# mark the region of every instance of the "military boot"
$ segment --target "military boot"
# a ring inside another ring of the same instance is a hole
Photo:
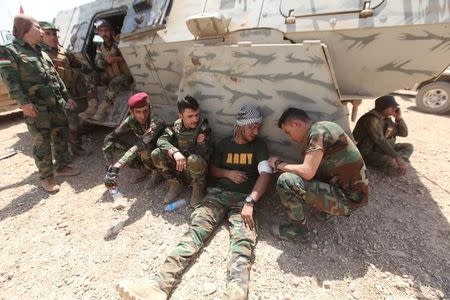
[[[168,203],[173,201],[179,195],[181,191],[183,186],[181,182],[176,179],[168,179],[167,181],[168,187],[168,191],[164,198],[163,203]]]
[[[69,166],[67,166],[63,168],[56,171],[55,174],[56,176],[61,177],[67,177],[79,175],[81,172],[79,169],[73,168]]]
[[[205,185],[202,183],[193,183],[192,189],[192,193],[191,197],[190,202],[191,207],[196,207],[203,199],[205,195],[204,189],[205,191]]]
[[[101,122],[103,122],[108,114],[110,109],[112,106],[112,104],[105,102],[107,101],[102,101],[98,108],[96,113],[95,114],[92,118],[94,120]]]
[[[167,300],[167,294],[160,288],[158,283],[154,280],[135,279],[137,280],[122,280],[117,284],[116,289],[119,294],[120,298],[124,300]]]
[[[79,114],[79,117],[84,119],[89,118],[96,113],[97,107],[97,102],[98,102],[96,98],[90,98],[88,101],[88,105],[87,109],[83,112]]]
[[[304,224],[282,224],[278,225],[273,225],[271,230],[274,237],[275,237],[282,240],[293,241],[307,242],[309,239],[309,232],[308,227]]]
[[[45,191],[46,191],[49,193],[55,193],[59,191],[60,190],[60,186],[56,183],[53,176],[51,176],[41,180],[41,185]]]

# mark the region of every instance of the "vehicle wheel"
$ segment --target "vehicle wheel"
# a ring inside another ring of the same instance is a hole
[[[438,81],[436,82],[432,82],[422,87],[418,92],[416,96],[416,104],[419,109],[424,112],[431,113],[442,114],[450,111],[450,82]]]

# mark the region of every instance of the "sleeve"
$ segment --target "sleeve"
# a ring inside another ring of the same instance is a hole
[[[389,142],[384,135],[383,130],[383,123],[378,120],[377,118],[373,117],[369,118],[368,118],[365,124],[367,132],[371,140],[383,151],[394,158],[397,158],[399,155],[392,146]]]
[[[1,74],[8,88],[11,98],[15,99],[20,106],[28,104],[32,104],[31,99],[24,93],[22,85],[19,71],[17,62],[13,55],[4,47],[0,47],[0,68]]]
[[[402,119],[400,119],[400,120],[396,122],[396,127],[397,135],[403,137],[407,137],[408,135],[408,129],[406,124],[404,120]]]
[[[178,148],[174,146],[174,136],[175,134],[172,127],[167,127],[157,141],[157,147],[167,152],[169,149]]]
[[[325,136],[325,132],[319,130],[314,132],[313,132],[309,135],[308,139],[309,138],[308,142],[306,146],[305,154],[319,150],[325,151],[325,141],[326,137]]]
[[[103,70],[106,69],[106,68],[108,64],[103,54],[100,50],[101,49],[97,48],[96,54],[94,62],[96,67]]]
[[[123,165],[125,165],[130,161],[137,157],[137,154],[139,150],[137,145],[136,145],[132,147],[117,161]]]
[[[197,138],[196,149],[196,153],[201,156],[207,161],[209,161],[210,160],[212,144],[212,134],[211,129],[206,121],[204,128],[203,127],[201,131]]]
[[[118,137],[119,137],[126,133],[131,131],[131,129],[129,125],[129,118],[127,118],[121,125],[112,132],[105,137],[102,149],[104,154],[105,160],[106,160],[108,164],[110,164],[114,163],[114,151],[116,142]]]

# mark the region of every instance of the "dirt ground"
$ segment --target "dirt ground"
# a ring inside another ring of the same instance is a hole
[[[450,115],[441,116],[424,114],[415,110],[412,98],[397,97],[410,130],[410,136],[399,140],[413,143],[415,148],[409,174],[401,178],[389,178],[374,170],[370,170],[370,196],[369,205],[358,210],[350,217],[333,218],[326,223],[310,217],[309,222],[312,238],[309,244],[300,244],[275,240],[269,233],[271,223],[286,221],[287,215],[273,192],[257,206],[259,238],[251,274],[249,299],[450,299],[450,183],[447,177],[450,172]],[[40,188],[38,176],[31,154],[31,140],[23,122],[17,118],[0,121],[0,153],[10,148],[19,151],[17,155],[0,161],[0,299],[118,299],[114,287],[120,278],[148,276],[153,275],[186,229],[191,209],[187,207],[173,213],[163,213],[161,200],[165,190],[164,185],[149,189],[144,182],[136,185],[130,184],[136,170],[124,169],[120,174],[121,191],[130,198],[129,206],[123,211],[111,210],[111,200],[105,192],[102,181],[105,172],[100,148],[101,142],[107,130],[99,129],[87,137],[85,145],[95,151],[90,157],[75,160],[74,165],[83,171],[82,175],[62,181],[61,192],[50,196]],[[175,290],[171,299],[221,299],[225,286],[229,238],[226,224],[223,224]],[[360,109],[360,115],[372,107],[374,102],[365,101]],[[105,234],[115,225],[113,234]]]

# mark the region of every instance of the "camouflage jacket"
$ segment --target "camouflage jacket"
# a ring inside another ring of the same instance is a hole
[[[106,59],[107,56],[118,56],[122,57],[121,53],[116,42],[112,42],[111,47],[108,47],[105,43],[101,43],[97,48],[95,59],[95,66],[100,69],[104,70],[108,76],[109,80],[113,79],[112,78],[121,74],[124,74],[128,76],[131,76],[130,72],[125,62],[125,61],[120,62],[111,64],[108,63]]]
[[[8,87],[11,97],[17,101],[20,106],[28,104],[45,105],[50,101],[54,103],[58,102],[62,105],[66,105],[64,99],[67,100],[69,96],[65,86],[54,66],[51,59],[46,53],[41,50],[40,46],[36,46],[36,50],[22,40],[18,39],[14,39],[12,43],[4,46],[0,46],[0,69],[3,77]]]
[[[368,198],[368,186],[369,182],[366,173],[366,167],[362,157],[356,146],[339,125],[332,122],[323,121],[312,124],[301,148],[303,156],[310,152],[319,150],[323,151],[323,157],[316,173],[314,179],[331,184],[340,188],[344,192],[352,207],[358,207],[367,204]]]
[[[180,151],[186,156],[192,154],[198,154],[208,161],[210,157],[212,148],[211,130],[206,119],[202,119],[196,129],[186,129],[183,124],[181,119],[177,119],[172,126],[166,128],[164,132],[158,140],[157,145],[161,150],[167,151],[174,148]]]
[[[382,152],[394,158],[399,157],[399,154],[395,151],[394,146],[396,140],[396,136],[406,137],[408,134],[407,126],[403,119],[402,119],[395,123],[390,117],[384,119],[377,111],[373,109],[365,114],[358,120],[353,132],[353,135],[357,143],[358,148],[363,156],[368,155],[375,151],[378,152]]]
[[[158,118],[150,117],[147,126],[143,126],[130,115],[121,123],[119,127],[105,137],[102,149],[106,160],[109,165],[114,163],[114,152],[118,142],[118,138],[128,133],[132,133],[138,138],[138,143],[129,149],[119,160],[120,163],[124,165],[128,162],[136,157],[138,152],[145,148],[149,148],[153,149],[156,148],[156,141],[166,127],[165,122]]]

